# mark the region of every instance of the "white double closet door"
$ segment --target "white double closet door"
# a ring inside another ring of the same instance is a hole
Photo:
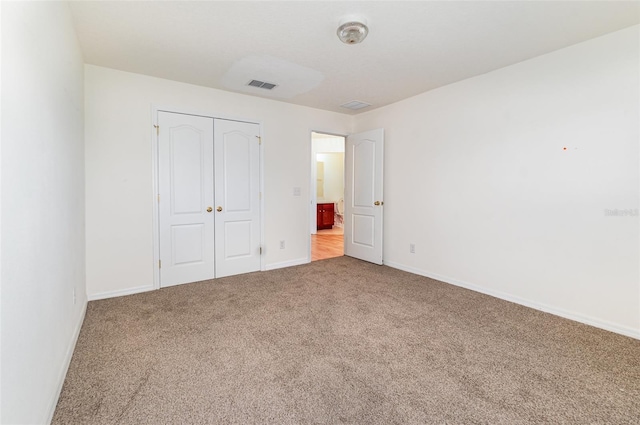
[[[158,153],[160,286],[164,287],[260,270],[261,259],[260,242],[260,137],[258,124],[160,111],[158,115]]]

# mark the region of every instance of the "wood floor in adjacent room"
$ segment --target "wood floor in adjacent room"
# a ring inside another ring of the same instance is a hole
[[[343,228],[335,226],[331,229],[318,230],[316,235],[311,234],[311,253],[312,261],[320,260],[342,256],[344,255],[344,242]]]

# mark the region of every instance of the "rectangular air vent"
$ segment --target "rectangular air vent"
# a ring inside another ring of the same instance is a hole
[[[367,103],[354,100],[341,105],[341,107],[347,108],[348,109],[357,110],[365,108],[371,106],[371,105]]]
[[[252,80],[246,85],[263,89],[270,90],[278,86],[276,84],[265,82],[257,80]]]

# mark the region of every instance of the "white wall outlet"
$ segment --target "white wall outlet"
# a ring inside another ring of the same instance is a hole
[[[410,253],[414,254],[415,252],[415,244],[411,243],[409,246],[409,249]]]
[[[293,196],[301,196],[301,188],[299,187],[294,187],[293,190]]]
[[[285,249],[285,242],[286,241],[282,240],[280,242],[280,249]]]

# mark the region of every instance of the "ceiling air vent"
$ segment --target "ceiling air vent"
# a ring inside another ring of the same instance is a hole
[[[265,82],[257,80],[252,80],[246,85],[263,89],[270,90],[278,86],[276,84]]]
[[[357,110],[365,108],[371,106],[370,104],[364,102],[356,101],[354,100],[341,105],[341,107],[347,108],[348,109]]]

